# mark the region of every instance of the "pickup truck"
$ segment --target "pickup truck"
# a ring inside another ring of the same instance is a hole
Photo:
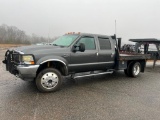
[[[78,33],[73,33],[71,34],[66,34],[60,37],[54,41],[49,45],[33,46],[29,46],[19,47],[7,50],[5,54],[5,58],[3,62],[6,66],[6,70],[25,81],[35,81],[37,88],[42,92],[50,92],[58,90],[61,86],[62,82],[64,78],[69,76],[74,79],[88,76],[106,74],[110,74],[117,70],[123,70],[126,75],[130,77],[137,77],[140,72],[144,72],[146,65],[146,60],[151,56],[143,54],[120,54],[118,45],[120,41],[117,41],[116,35],[112,36],[94,34]],[[79,73],[83,73],[85,72],[89,72],[89,74],[83,74],[79,75]]]

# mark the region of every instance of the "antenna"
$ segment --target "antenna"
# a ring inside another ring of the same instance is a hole
[[[115,21],[115,36],[117,31],[116,28],[117,30],[116,26],[117,28],[116,23],[116,19]]]
[[[48,28],[48,45],[50,41],[49,40],[50,28]]]
[[[49,43],[49,32],[48,34],[48,45]]]

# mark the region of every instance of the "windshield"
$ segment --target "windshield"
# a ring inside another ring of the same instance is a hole
[[[57,39],[50,44],[52,44],[56,46],[63,46],[67,47],[71,45],[71,43],[79,36],[77,35],[66,35],[62,36]]]

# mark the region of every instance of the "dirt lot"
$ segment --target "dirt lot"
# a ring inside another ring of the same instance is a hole
[[[92,77],[80,79],[75,81],[75,83],[70,80],[64,80],[63,85],[61,90],[54,93],[40,93],[36,88],[33,83],[29,82],[25,82],[17,78],[6,72],[2,63],[1,64],[5,50],[0,50],[0,114],[0,119],[3,120],[45,120],[43,119],[52,120],[115,120],[160,120],[160,67],[158,64],[154,70],[149,63],[145,73],[140,75],[138,78],[129,78],[124,75],[123,72],[117,72],[112,75],[108,75],[94,78]]]

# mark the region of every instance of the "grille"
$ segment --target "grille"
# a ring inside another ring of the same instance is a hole
[[[15,63],[20,63],[20,55],[17,53],[13,53],[12,56],[12,61]]]
[[[20,64],[20,54],[14,51],[7,51],[5,57],[6,57],[5,61],[6,59],[6,70],[13,74],[14,74],[15,68],[15,64],[16,66],[19,62]]]

